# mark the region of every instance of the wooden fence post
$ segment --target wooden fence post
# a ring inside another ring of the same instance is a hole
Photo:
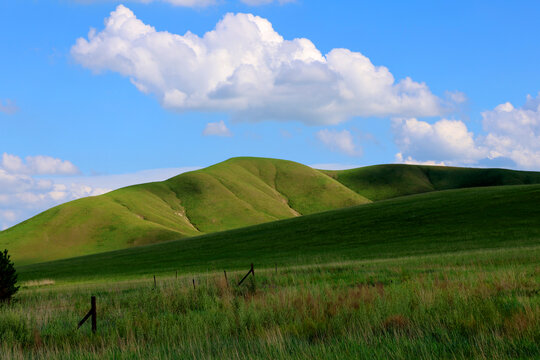
[[[91,306],[92,318],[91,320],[92,332],[95,334],[97,330],[97,315],[96,298],[97,297],[93,296],[91,298]]]
[[[242,284],[247,277],[251,274],[254,276],[255,276],[254,270],[254,266],[252,262],[249,272],[248,270],[248,272],[242,279],[238,284],[238,286]]]
[[[156,278],[155,274],[153,277],[154,281],[154,289],[158,288],[157,287]]]
[[[97,330],[97,315],[96,298],[95,296],[91,296],[91,308],[90,310],[78,324],[77,329],[78,329],[86,322],[89,317],[92,317],[91,322],[92,332],[95,334]]]
[[[195,279],[194,278],[192,279],[194,291],[196,288],[195,283]]]
[[[228,280],[226,270],[224,270],[224,275],[227,286],[228,288]]]

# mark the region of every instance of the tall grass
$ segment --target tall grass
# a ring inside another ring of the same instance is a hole
[[[540,327],[540,246],[526,248],[318,265],[264,270],[255,268],[255,278],[251,277],[240,287],[233,285],[244,273],[229,273],[229,285],[221,273],[205,273],[181,277],[158,278],[158,286],[154,290],[151,278],[103,284],[34,285],[23,288],[14,303],[0,307],[0,357],[5,358],[52,358],[85,359],[118,358],[187,358],[244,359],[262,358],[393,359],[476,358],[481,359],[540,358]],[[91,294],[98,298],[98,333],[93,335],[88,324],[76,331],[76,324],[88,310]],[[196,290],[192,285],[192,278],[196,279]]]

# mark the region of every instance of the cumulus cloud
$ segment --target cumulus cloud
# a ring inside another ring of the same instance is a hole
[[[517,108],[508,102],[497,106],[493,110],[482,112],[483,124],[483,129],[487,134],[480,139],[489,150],[489,158],[493,159],[501,157],[508,158],[512,160],[521,167],[529,169],[540,169],[540,92],[536,98],[528,96],[526,102],[523,107]]]
[[[482,158],[486,156],[486,152],[477,146],[473,133],[468,131],[467,126],[462,121],[442,119],[433,124],[413,118],[407,119],[393,119],[392,126],[395,137],[395,142],[401,152],[396,155],[397,162],[436,164],[473,164]]]
[[[225,124],[223,120],[220,120],[222,121],[208,123],[205,127],[203,131],[203,135],[208,136],[215,136],[228,137],[232,136],[232,134]]]
[[[68,161],[45,156],[39,156],[27,157],[24,162],[19,156],[4,153],[0,161],[0,229],[3,229],[37,212],[66,201],[89,195],[96,195],[102,193],[106,189],[84,188],[76,184],[68,185],[56,183],[54,179],[45,179],[40,176],[47,175],[71,175],[79,173],[77,167]]]
[[[15,113],[20,110],[13,100],[8,99],[4,100],[0,99],[0,113],[4,113],[10,115]]]
[[[79,169],[69,161],[42,155],[34,156],[27,156],[24,163],[20,157],[11,154],[3,153],[0,163],[0,168],[1,168],[11,173],[31,175],[73,175],[79,173]]]
[[[352,156],[361,156],[361,150],[357,149],[352,136],[348,130],[337,131],[337,130],[322,129],[316,133],[317,138],[327,147],[334,151],[338,151],[346,154]]]
[[[528,95],[525,105],[517,108],[509,102],[497,106],[492,110],[482,112],[482,121],[483,133],[476,135],[469,131],[465,123],[458,120],[439,120],[433,124],[415,119],[393,119],[393,127],[396,144],[400,151],[395,157],[398,162],[422,163],[427,162],[452,165],[489,164],[506,164],[510,161],[515,166],[523,169],[540,170],[540,95],[535,98]]]
[[[210,31],[200,37],[190,32],[180,35],[158,30],[138,19],[130,9],[120,4],[105,21],[105,27],[102,31],[90,30],[87,38],[79,38],[71,50],[72,57],[83,66],[96,72],[113,71],[126,76],[142,92],[156,96],[165,108],[180,111],[194,110],[228,112],[236,119],[253,121],[268,120],[298,120],[308,124],[336,124],[355,116],[434,116],[444,112],[448,104],[430,92],[427,85],[408,78],[397,81],[385,66],[376,66],[363,54],[346,49],[334,49],[324,56],[309,39],[301,38],[286,40],[275,31],[268,20],[249,14],[228,14]]]

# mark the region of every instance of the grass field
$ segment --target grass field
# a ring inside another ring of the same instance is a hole
[[[410,165],[381,165],[341,171],[320,171],[291,161],[259,158],[234,158],[201,170],[185,173],[163,182],[143,184],[120,189],[101,196],[81,199],[55,207],[0,233],[0,248],[8,248],[15,262],[21,265],[97,253],[184,238],[331,210],[407,195],[448,189],[540,183],[540,173],[495,169],[454,168]]]
[[[534,246],[493,249],[303,266],[260,269],[241,286],[233,285],[244,273],[228,273],[230,285],[226,283],[222,272],[196,274],[177,278],[158,276],[156,290],[149,278],[91,284],[40,285],[36,282],[28,283],[10,306],[0,307],[0,358],[123,359],[426,359],[538,359],[540,355],[540,245]],[[96,295],[98,307],[98,332],[93,336],[87,323],[78,332],[75,325],[88,310],[90,295]],[[196,289],[191,285],[194,277]]]
[[[402,197],[233,230],[81,257],[17,267],[23,287],[11,304],[0,305],[0,358],[119,359],[125,358],[174,359],[487,359],[539,359],[540,352],[540,184],[437,191]],[[76,331],[76,324],[88,310],[91,295],[96,295],[98,306],[98,332],[92,335],[88,323]],[[249,268],[249,263],[255,263],[255,275],[240,286],[235,285]],[[229,283],[225,282],[223,270],[227,270]]]
[[[409,196],[343,209],[197,237],[75,258],[18,267],[22,281],[50,278],[58,282],[77,280],[99,281],[108,278],[123,278],[174,272],[178,269],[181,273],[239,269],[252,262],[265,266],[302,264],[387,257],[395,257],[465,250],[539,245],[540,239],[540,185],[527,185],[450,190]]]

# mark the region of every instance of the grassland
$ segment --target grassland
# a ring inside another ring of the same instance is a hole
[[[352,190],[373,201],[382,200],[401,196],[442,190],[494,186],[536,184],[540,183],[540,172],[513,171],[504,169],[490,169],[411,165],[395,164],[393,165],[378,165],[339,171],[322,171]]]
[[[336,209],[407,195],[447,189],[540,183],[540,173],[493,169],[450,168],[408,165],[381,165],[341,171],[320,171],[291,161],[257,158],[234,158],[204,169],[182,174],[163,182],[143,184],[120,189],[101,196],[81,199],[55,207],[0,233],[0,248],[8,248],[15,262],[21,265],[115,250],[201,235]]]
[[[95,284],[72,284],[40,286],[29,282],[10,306],[0,307],[0,357],[12,359],[35,358],[92,359],[335,359],[538,359],[540,355],[540,266],[540,245],[532,246],[426,255],[296,267],[281,267],[262,270],[256,266],[255,276],[240,286],[233,285],[243,273],[229,273],[229,286],[221,273],[204,273],[176,278],[160,276],[155,290],[150,279],[121,281]],[[96,295],[98,306],[98,332],[93,336],[87,324],[77,331],[75,325],[89,308],[89,295]],[[192,285],[192,277],[196,282],[196,290]]]
[[[353,207],[315,214],[228,231],[151,245],[69,259],[18,267],[22,280],[34,280],[42,278],[50,278],[56,281],[87,280],[94,281],[111,277],[120,278],[173,272],[177,270],[183,273],[243,268],[252,261],[262,266],[286,265],[415,255],[477,249],[502,248],[537,245],[540,239],[540,185],[525,185],[451,190],[414,195]]]
[[[0,233],[0,247],[9,249],[15,263],[24,264],[102,252],[181,238],[251,225],[365,203],[370,201],[333,179],[312,168],[290,161],[267,159],[237,158],[197,171],[185,173],[163,182],[138,185],[117,190],[100,196],[81,199],[55,207]]]
[[[17,267],[23,287],[12,303],[0,306],[0,358],[119,359],[269,359],[540,359],[540,185],[516,185],[433,191],[215,233],[80,257]],[[90,295],[96,295],[98,303],[98,333],[91,334],[88,324],[76,331],[76,324],[88,310]],[[255,276],[238,286],[250,263],[255,263]],[[154,289],[153,274],[158,281]],[[227,270],[227,283],[222,270]]]

